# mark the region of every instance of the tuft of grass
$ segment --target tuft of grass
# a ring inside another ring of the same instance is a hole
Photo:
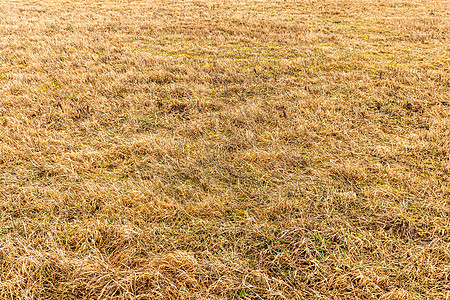
[[[445,299],[450,297],[450,219],[450,132],[449,13],[447,1],[300,1],[296,0],[238,1],[69,1],[49,0],[31,2],[2,0],[0,4],[0,299]]]

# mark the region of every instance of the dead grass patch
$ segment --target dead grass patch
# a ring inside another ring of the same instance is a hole
[[[422,299],[446,299],[450,296],[449,203],[450,196],[449,17],[447,1],[236,1],[79,1],[1,2],[0,13],[0,299]]]

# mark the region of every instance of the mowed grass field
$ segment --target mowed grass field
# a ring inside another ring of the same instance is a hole
[[[449,299],[450,288],[450,2],[417,0],[231,1],[220,0],[202,1],[0,1],[0,299]]]

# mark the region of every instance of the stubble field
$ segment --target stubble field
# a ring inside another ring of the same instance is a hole
[[[450,295],[450,1],[389,0],[261,1],[181,1],[0,1],[0,299],[447,299]]]

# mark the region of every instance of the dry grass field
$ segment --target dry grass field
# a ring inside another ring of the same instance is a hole
[[[446,0],[269,0],[125,1],[69,0],[17,1],[0,0],[0,299],[450,299],[450,2]]]

